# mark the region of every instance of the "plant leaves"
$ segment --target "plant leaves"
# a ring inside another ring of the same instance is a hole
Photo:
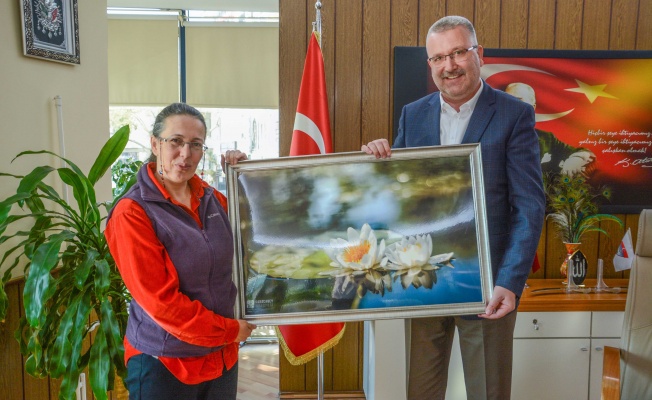
[[[120,330],[120,326],[115,316],[113,307],[108,299],[104,297],[100,306],[101,322],[100,328],[104,331],[105,334],[110,355],[116,367],[120,365],[124,365],[124,351],[123,338]]]
[[[42,244],[38,247],[32,260],[23,293],[25,311],[27,319],[31,327],[38,327],[39,317],[43,312],[44,304],[52,296],[52,289],[49,285],[53,282],[50,272],[59,262],[59,250],[63,241],[70,239],[74,237],[74,233],[68,231],[64,231],[50,236],[49,241]]]
[[[110,268],[106,260],[98,260],[95,264],[96,268],[95,271],[95,286],[96,296],[101,299],[106,297],[106,292],[109,287],[110,283]]]
[[[70,368],[70,362],[72,347],[69,336],[73,326],[75,316],[81,300],[81,296],[75,296],[70,302],[65,312],[58,322],[58,328],[57,335],[50,353],[49,363],[50,375],[55,378],[61,377],[66,370]]]
[[[7,313],[8,303],[9,305],[8,297],[5,290],[5,282],[3,281],[0,285],[0,323],[4,323]]]
[[[17,189],[17,193],[31,193],[38,185],[47,175],[55,169],[49,166],[39,166],[33,170],[21,180]]]
[[[80,214],[83,219],[88,209],[90,200],[88,195],[88,191],[86,186],[81,178],[72,170],[68,168],[59,168],[58,173],[63,182],[72,187],[73,191],[73,196],[77,202]]]
[[[68,359],[65,363],[67,366],[61,385],[60,398],[73,398],[78,384],[80,374],[86,365],[81,359],[83,343],[86,331],[86,326],[91,310],[91,293],[88,291],[83,293],[79,302],[75,301],[75,305],[70,313],[73,317],[73,322],[72,327],[69,331],[70,350],[66,353],[61,353],[61,360]],[[57,349],[56,342],[54,348]],[[67,309],[66,314],[69,314]]]
[[[110,368],[110,357],[106,338],[103,330],[99,329],[96,335],[90,351],[89,372],[90,384],[95,397],[99,400],[107,400],[108,380],[108,375]]]
[[[128,142],[130,131],[129,125],[125,125],[115,132],[102,148],[88,175],[88,179],[93,186],[106,172],[122,153]]]
[[[75,286],[81,290],[85,283],[92,267],[99,254],[98,252],[90,248],[86,253],[84,261],[79,265],[75,268],[74,272],[75,280]]]
[[[11,208],[11,205],[20,201],[22,201],[32,196],[32,194],[23,192],[22,193],[18,193],[14,195],[7,198],[1,202],[0,203],[0,208],[5,209],[3,208],[7,207]]]

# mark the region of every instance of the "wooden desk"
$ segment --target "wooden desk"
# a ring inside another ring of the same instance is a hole
[[[588,294],[578,293],[557,293],[533,294],[532,290],[547,288],[564,288],[560,279],[531,279],[527,281],[529,287],[523,291],[518,310],[519,312],[540,311],[624,311],[627,294],[626,290],[628,286],[628,279],[605,279],[605,283],[611,288],[619,287],[623,289],[620,293],[593,293]],[[596,283],[596,279],[586,279],[584,283],[586,287],[594,287]]]

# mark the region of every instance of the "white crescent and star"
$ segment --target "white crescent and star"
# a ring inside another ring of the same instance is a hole
[[[297,112],[295,117],[294,128],[292,129],[301,131],[305,133],[312,138],[320,150],[320,154],[325,154],[326,152],[324,140],[321,132],[318,126],[307,116],[298,112]]]
[[[481,77],[486,80],[497,73],[511,71],[528,71],[546,74],[546,75],[555,76],[555,75],[540,69],[514,64],[484,64],[481,69]],[[575,92],[583,94],[586,96],[590,103],[593,103],[597,97],[603,97],[615,99],[618,98],[604,91],[606,85],[589,85],[576,79],[578,86],[577,88],[565,89],[567,91]],[[560,113],[545,114],[535,113],[535,122],[545,122],[560,118],[571,113],[575,109],[571,109]]]

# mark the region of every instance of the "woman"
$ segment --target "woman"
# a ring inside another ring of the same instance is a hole
[[[203,116],[195,108],[177,102],[164,108],[155,119],[151,140],[152,154],[148,163],[139,170],[136,183],[111,211],[105,233],[110,249],[126,285],[133,297],[124,341],[127,370],[127,388],[132,399],[236,399],[237,365],[239,343],[247,338],[256,326],[232,317],[236,292],[232,279],[233,240],[227,216],[225,197],[194,174],[205,151],[206,126]],[[222,168],[226,162],[235,164],[247,156],[236,149],[221,156]]]

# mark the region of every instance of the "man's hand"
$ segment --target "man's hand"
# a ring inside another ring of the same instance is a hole
[[[372,154],[377,158],[387,158],[391,156],[391,147],[387,139],[377,139],[370,142],[366,145],[361,145],[361,150],[366,153],[371,155]]]
[[[500,286],[495,286],[492,297],[487,305],[484,313],[477,316],[488,319],[498,319],[503,317],[515,309],[516,305],[516,297],[514,293],[507,289]]]

